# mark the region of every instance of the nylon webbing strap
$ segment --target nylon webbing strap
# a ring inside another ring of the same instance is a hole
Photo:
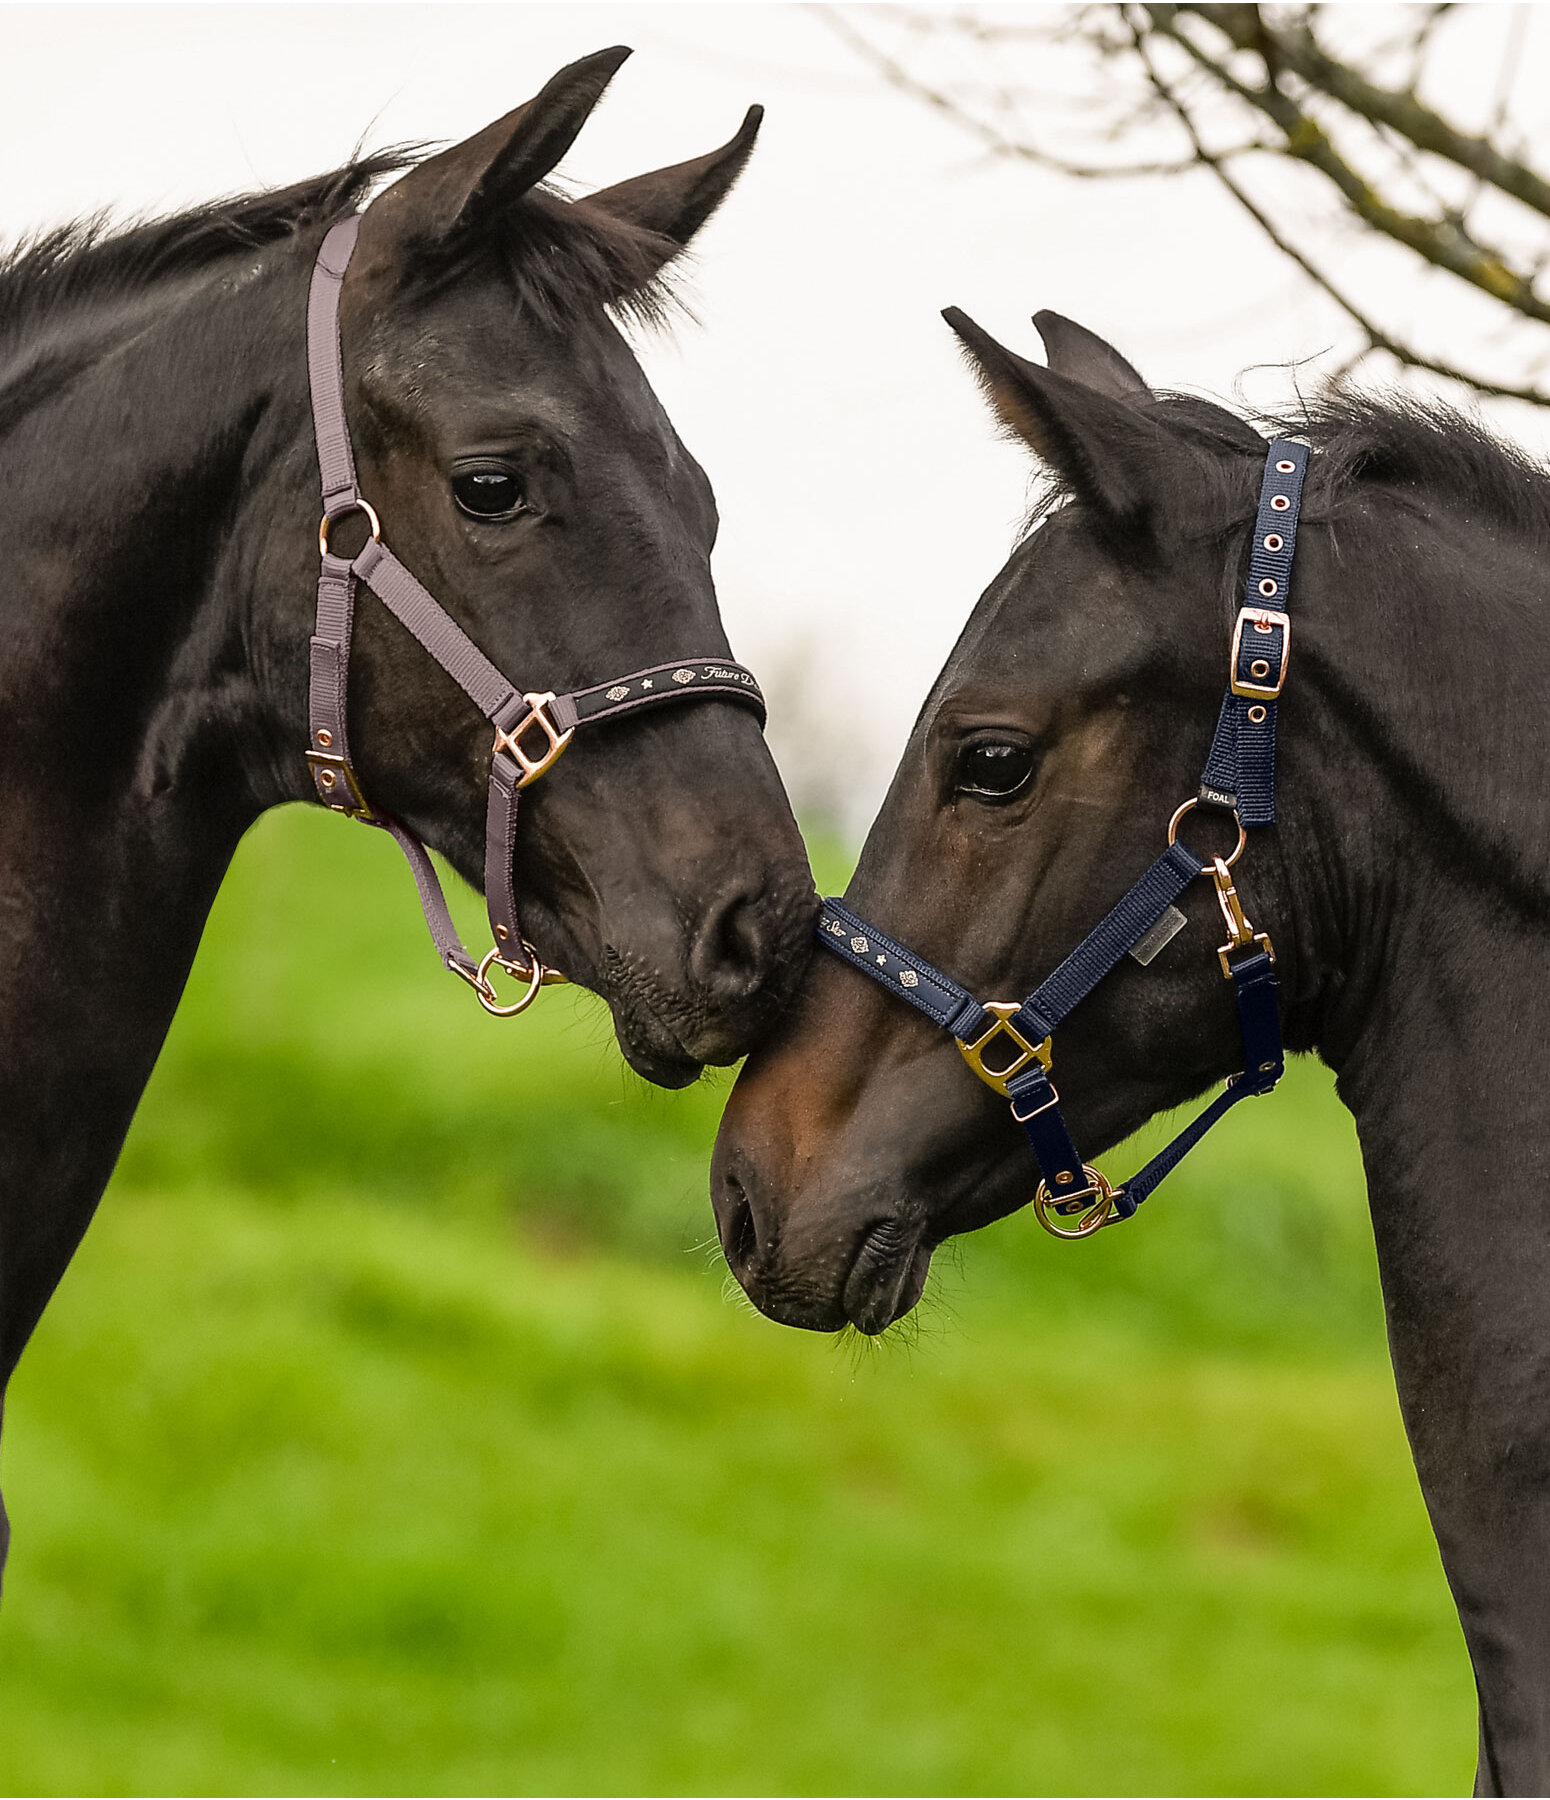
[[[339,299],[344,276],[352,256],[362,217],[355,214],[329,228],[315,262],[310,285],[307,316],[309,383],[325,516],[331,518],[354,509],[360,497],[345,407],[339,320]]]
[[[1307,446],[1279,438],[1269,444],[1256,515],[1243,602],[1234,630],[1227,691],[1198,793],[1202,801],[1233,808],[1246,829],[1274,823],[1276,714],[1290,654],[1290,621],[1287,610],[1303,486],[1309,455]]]
[[[1134,884],[1103,920],[1029,997],[1011,1023],[1033,1042],[1048,1037],[1068,1014],[1154,926],[1184,889],[1204,871],[1204,863],[1182,843],[1174,842]]]
[[[1277,987],[1272,958],[1261,949],[1233,968],[1233,979],[1245,1071],[1228,1082],[1223,1091],[1193,1122],[1125,1184],[1115,1206],[1120,1217],[1128,1217],[1234,1105],[1249,1097],[1270,1092],[1285,1071],[1279,1021]]]
[[[937,1024],[964,1041],[972,1041],[990,1027],[993,1019],[966,989],[912,951],[865,922],[837,898],[824,901],[815,930],[826,947],[903,998]]]

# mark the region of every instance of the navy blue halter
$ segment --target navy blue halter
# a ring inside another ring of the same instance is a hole
[[[1032,1148],[1043,1178],[1033,1201],[1041,1224],[1060,1237],[1080,1237],[1130,1216],[1214,1124],[1243,1098],[1270,1092],[1285,1072],[1272,944],[1245,919],[1230,873],[1252,830],[1275,822],[1275,717],[1290,658],[1290,621],[1286,610],[1308,448],[1276,439],[1268,446],[1243,605],[1234,624],[1229,663],[1229,681],[1198,795],[1178,809],[1169,825],[1167,849],[1044,982],[1022,1002],[979,1002],[957,982],[832,898],[823,904],[817,928],[819,942],[952,1033],[973,1072],[1007,1099]],[[1218,953],[1223,976],[1232,982],[1243,1049],[1243,1069],[1196,1119],[1137,1174],[1116,1190],[1098,1170],[1082,1162],[1068,1133],[1051,1078],[1053,1031],[1128,953],[1145,965],[1185,923],[1173,902],[1201,874],[1211,878],[1228,934]],[[1175,837],[1185,814],[1200,804],[1231,810],[1239,825],[1238,843],[1230,857],[1202,859]]]

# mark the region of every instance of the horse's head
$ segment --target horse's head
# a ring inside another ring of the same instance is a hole
[[[718,519],[709,482],[667,419],[614,318],[649,316],[664,305],[662,274],[733,185],[755,141],[757,110],[724,148],[571,203],[540,184],[569,146],[626,52],[615,49],[563,69],[534,100],[408,173],[369,207],[343,288],[340,321],[347,408],[363,489],[381,517],[384,539],[510,681],[562,693],[681,658],[728,656],[709,565]],[[739,705],[707,702],[658,709],[594,729],[523,798],[516,881],[526,930],[542,956],[608,998],[625,1053],[640,1072],[671,1086],[744,1053],[786,1000],[804,961],[814,898],[803,847],[755,716]],[[490,727],[405,631],[368,599],[358,607],[351,711],[356,759],[367,793],[476,880],[482,868]]]
[[[1223,690],[1227,637],[1265,443],[1232,415],[1198,401],[1159,401],[1111,347],[1056,315],[1038,315],[1051,366],[1023,362],[958,313],[949,315],[1002,422],[1048,464],[1062,500],[1024,540],[981,600],[920,715],[846,898],[856,911],[946,971],[981,999],[1021,1000],[1075,946],[1164,847],[1171,812],[1194,793]],[[775,1319],[816,1329],[882,1330],[920,1297],[933,1248],[950,1234],[984,1225],[1031,1199],[1038,1170],[1004,1103],[967,1070],[949,1034],[835,958],[819,957],[777,1035],[750,1062],[734,1092],[717,1147],[712,1183],[723,1247],[750,1296]],[[1127,961],[1060,1029],[1055,1078],[1076,1139],[1094,1152],[1238,1066],[1234,1008],[1216,967],[1222,922],[1203,882],[1180,900],[1189,923],[1147,968]],[[1277,871],[1257,843],[1244,890],[1253,917],[1278,931]],[[1220,815],[1194,814],[1183,835],[1202,856],[1226,852],[1234,841]]]

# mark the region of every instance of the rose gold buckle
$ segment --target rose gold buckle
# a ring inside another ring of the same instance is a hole
[[[1244,605],[1237,615],[1230,652],[1229,677],[1230,690],[1233,695],[1246,698],[1277,699],[1281,694],[1288,670],[1290,654],[1290,622],[1286,612]],[[1243,680],[1238,676],[1245,626],[1252,626],[1257,633],[1268,634],[1279,628],[1282,634],[1279,669],[1275,681],[1269,681],[1269,659],[1264,657],[1265,679]]]
[[[1089,1236],[1106,1225],[1117,1221],[1114,1211],[1114,1202],[1121,1190],[1115,1190],[1099,1170],[1084,1163],[1082,1172],[1087,1179],[1087,1186],[1052,1196],[1047,1184],[1041,1181],[1033,1202],[1036,1216],[1043,1229],[1060,1238],[1071,1240]]]
[[[984,1008],[996,1021],[973,1043],[957,1042],[960,1053],[973,1072],[997,1093],[1007,1098],[1009,1081],[1037,1060],[1048,1073],[1052,1063],[1052,1039],[1048,1037],[1038,1044],[1031,1043],[1009,1022],[1021,1009],[1020,1002],[986,1002]],[[1002,1036],[1010,1041],[1012,1059],[1000,1067],[986,1067],[984,1050]]]
[[[339,754],[313,750],[305,752],[306,761],[316,770],[316,780],[326,796],[339,791],[340,799],[326,798],[325,803],[329,807],[361,822],[375,822],[376,814],[362,792],[354,770],[345,758]],[[348,794],[350,804],[346,804],[343,796]]]
[[[565,750],[574,733],[574,727],[561,732],[545,709],[556,700],[553,691],[541,693],[525,693],[523,697],[530,709],[510,732],[496,727],[493,755],[506,751],[517,761],[523,772],[517,785],[519,789],[528,785],[548,770]],[[544,749],[537,758],[529,756],[522,747],[522,740],[535,725],[540,729],[545,739]]]
[[[1226,861],[1217,858],[1208,872],[1213,882],[1218,902],[1228,934],[1228,941],[1218,948],[1219,961],[1224,979],[1232,980],[1234,971],[1230,958],[1235,951],[1261,947],[1273,964],[1276,960],[1273,944],[1267,932],[1256,932],[1244,913]]]
[[[534,1002],[541,987],[568,984],[569,978],[559,971],[544,965],[531,945],[524,938],[523,945],[528,961],[526,966],[512,961],[495,948],[486,953],[476,969],[470,969],[449,955],[446,961],[447,969],[473,989],[481,1007],[495,1017],[513,1017],[525,1011]],[[490,972],[495,967],[527,985],[512,1004],[501,1005]]]

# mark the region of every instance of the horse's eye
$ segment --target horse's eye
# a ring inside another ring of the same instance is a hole
[[[956,783],[959,792],[987,799],[1004,800],[1021,791],[1032,777],[1037,758],[1034,749],[1026,744],[994,740],[974,742],[964,750],[959,760]]]
[[[452,489],[456,503],[463,512],[477,519],[489,519],[509,516],[521,510],[524,504],[523,494],[516,476],[509,470],[491,467],[461,471],[452,477]]]

